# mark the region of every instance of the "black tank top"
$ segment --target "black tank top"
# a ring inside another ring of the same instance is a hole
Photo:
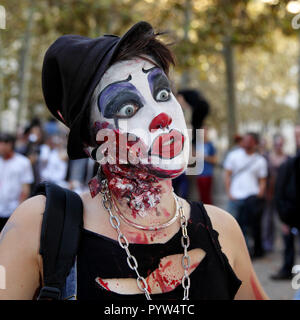
[[[190,275],[191,286],[189,296],[190,300],[213,300],[220,299],[224,300],[233,299],[241,284],[230,265],[226,256],[222,251],[218,239],[218,232],[212,229],[211,222],[204,207],[201,202],[190,202],[191,208],[191,213],[187,229],[190,240],[189,250],[200,248],[206,252],[205,256],[197,267]],[[103,279],[122,278],[132,278],[136,279],[136,275],[135,271],[130,269],[127,263],[125,250],[120,247],[118,242],[105,236],[83,229],[80,245],[77,257],[77,300],[128,300],[145,300],[145,294],[119,294],[115,292],[109,291],[99,286],[95,280],[97,276]],[[138,270],[141,276],[146,277],[153,271],[158,268],[161,259],[167,256],[175,254],[183,254],[183,249],[181,245],[181,228],[177,233],[165,243],[147,244],[136,244],[130,243],[129,249],[131,253],[138,260]],[[153,300],[159,299],[170,300],[182,300],[183,296],[183,288],[180,283],[173,291],[157,294],[151,294]]]

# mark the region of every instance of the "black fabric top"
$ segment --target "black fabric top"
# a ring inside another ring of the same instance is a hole
[[[203,249],[206,253],[205,257],[190,275],[191,284],[189,296],[190,300],[229,300],[233,299],[241,284],[230,265],[226,256],[222,251],[218,239],[218,232],[212,229],[211,222],[203,205],[199,202],[189,202],[191,206],[191,214],[187,228],[190,239],[190,245],[188,250],[199,248]],[[144,293],[131,295],[119,294],[105,289],[101,287],[96,283],[95,278],[99,277],[103,279],[114,278],[132,278],[136,279],[135,271],[130,269],[127,263],[125,250],[120,247],[118,242],[107,237],[84,229],[77,257],[78,274],[77,291],[77,296],[78,300],[93,300],[97,299],[106,300],[146,300]],[[130,244],[129,248],[132,255],[134,255],[138,262],[138,270],[140,274],[146,278],[148,274],[158,268],[161,259],[167,256],[175,254],[183,254],[183,249],[181,245],[181,228],[177,233],[165,243],[147,244]],[[152,300],[182,300],[183,296],[183,289],[181,283],[173,291],[157,294],[151,294]]]

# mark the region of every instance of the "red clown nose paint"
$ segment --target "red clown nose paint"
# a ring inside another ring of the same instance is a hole
[[[168,115],[165,113],[161,113],[155,117],[151,122],[149,126],[149,131],[152,132],[156,131],[158,129],[162,129],[168,126],[172,123],[172,118]]]

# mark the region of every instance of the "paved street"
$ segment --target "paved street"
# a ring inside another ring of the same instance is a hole
[[[279,241],[277,247],[274,253],[269,254],[263,258],[253,262],[254,267],[258,277],[263,287],[270,298],[270,299],[281,300],[289,300],[293,299],[295,292],[292,288],[291,284],[291,280],[278,281],[270,280],[269,275],[275,272],[280,268],[282,259]],[[300,264],[299,253],[297,259],[296,264]]]

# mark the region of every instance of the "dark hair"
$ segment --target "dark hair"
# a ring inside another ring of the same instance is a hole
[[[12,146],[13,149],[15,147],[16,137],[14,135],[7,133],[0,133],[0,142],[10,143]]]
[[[243,137],[241,135],[237,134],[234,136],[234,143],[237,144],[241,142]]]
[[[185,90],[180,90],[179,89],[178,94],[182,95],[184,99],[192,108],[192,125],[194,129],[198,129],[202,127],[203,125],[204,120],[207,116],[208,115],[210,110],[210,106],[208,102],[200,92],[199,90],[191,89],[183,89]]]
[[[199,90],[191,89],[184,89],[178,91],[178,95],[181,95],[184,99],[190,106],[192,110],[192,117],[191,121],[192,127],[192,143],[195,147],[196,141],[196,129],[199,129],[203,127],[204,121],[210,111],[210,106],[208,102],[200,92]]]
[[[170,65],[175,65],[175,59],[167,44],[163,44],[157,37],[167,33],[164,32],[156,33],[149,32],[147,33],[140,34],[136,41],[129,41],[124,43],[118,50],[115,56],[111,62],[110,66],[120,61],[129,60],[134,58],[139,57],[150,62],[155,64],[163,70],[168,77]],[[90,109],[91,106],[87,108],[83,117],[83,124],[81,132],[84,141],[90,145],[95,146],[95,142],[92,136],[91,130],[86,128],[86,125],[90,123]],[[153,61],[144,56],[146,55],[151,57],[155,60]]]
[[[261,143],[260,142],[260,137],[258,133],[252,132],[247,132],[246,135],[248,135],[252,137],[256,143],[257,144]]]
[[[24,128],[23,135],[28,135],[30,132],[31,128],[28,124],[28,126]]]
[[[129,60],[135,57],[139,57],[143,59],[148,60],[144,55],[151,56],[154,60],[149,62],[157,63],[159,67],[163,69],[168,76],[170,64],[175,65],[175,59],[172,52],[170,50],[167,45],[162,43],[158,38],[160,36],[166,34],[166,32],[157,32],[159,33],[148,32],[140,35],[140,37],[133,42],[131,41],[125,42],[119,49],[116,55],[112,61],[111,65],[115,63],[120,61]]]
[[[35,117],[31,120],[31,121],[29,125],[30,128],[37,127],[37,126],[39,127],[43,126],[41,124],[41,120],[39,118]]]

